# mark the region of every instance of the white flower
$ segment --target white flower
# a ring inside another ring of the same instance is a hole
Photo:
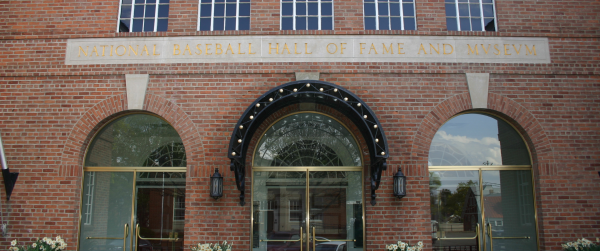
[[[33,243],[32,246],[34,248],[38,247],[37,246],[37,243]]]
[[[16,238],[15,240],[11,241],[11,246],[16,246],[17,242]]]
[[[419,241],[417,245],[422,247],[423,246],[423,242],[421,241]]]

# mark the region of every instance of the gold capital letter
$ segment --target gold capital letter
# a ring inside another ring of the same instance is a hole
[[[216,43],[215,48],[215,54],[218,55],[222,54],[223,53],[221,44],[220,43]]]
[[[518,50],[514,44],[512,45],[518,56],[520,53],[520,49],[521,51],[522,44],[519,44],[519,48]]]
[[[213,45],[211,44],[205,44],[205,55],[212,55],[212,53],[208,53],[210,49],[209,46],[209,45]]]
[[[273,48],[271,47],[271,43],[269,43],[269,54],[271,54],[271,51],[274,49],[276,50],[276,54],[278,54],[278,43],[276,43],[276,47],[275,48]]]
[[[102,50],[102,56],[105,56],[105,48],[109,45],[103,45],[100,47],[104,48]]]
[[[374,50],[376,55],[377,54],[378,54],[375,47],[373,43],[372,42],[369,52],[369,54],[371,54],[371,50]]]
[[[306,42],[305,44],[305,54],[312,54],[312,52],[309,53],[308,51],[307,44]]]
[[[487,55],[489,51],[489,47],[492,45],[488,44],[487,50],[486,47],[482,46],[484,45],[482,43],[481,46],[485,53]]]
[[[186,44],[186,47],[183,52],[182,55],[185,55],[186,51],[190,54],[188,55],[193,55],[189,46],[189,44]]]
[[[180,53],[180,46],[178,44],[174,44],[173,55],[179,55]]]
[[[326,49],[329,54],[333,54],[337,52],[338,48],[336,44],[334,43],[329,43],[326,47]],[[332,53],[329,49],[330,45],[336,46],[335,47],[335,51],[333,52]]]
[[[297,43],[295,43],[295,54],[301,54],[301,52],[298,52],[297,49]]]
[[[129,51],[128,56],[130,56],[132,51],[133,51],[133,53],[137,56],[138,54],[137,49],[138,51],[139,45],[136,45],[136,47],[134,50],[133,48],[130,44],[128,47],[129,47]]]
[[[256,52],[252,53],[251,48],[251,43],[249,43],[249,53],[247,54],[257,54],[255,53]]]
[[[525,44],[526,50],[526,55],[531,55],[529,54],[538,55],[536,54],[535,45],[532,45],[532,51],[530,51],[528,46],[526,45]]]
[[[200,47],[201,44],[197,44],[196,47],[196,48],[198,52],[194,53],[197,55],[202,55],[203,52],[201,48]]]
[[[403,45],[404,45],[404,43],[397,43],[398,50],[398,54],[405,54],[404,52],[400,52],[404,49],[400,46]]]
[[[94,46],[92,52],[93,53],[97,54],[95,55],[98,56],[99,56],[96,46]],[[91,57],[91,52],[90,55]]]
[[[347,44],[345,43],[340,43],[340,48],[341,54],[344,54],[344,49],[345,49],[347,48],[343,46]]]
[[[282,50],[281,54],[283,54],[283,51],[286,50],[287,50],[287,54],[291,54],[291,53],[287,45],[287,43],[284,43],[284,46]]]
[[[244,54],[246,53],[242,53],[241,50],[241,43],[238,43],[238,54]]]
[[[390,47],[388,48],[387,49],[384,43],[382,43],[383,49],[383,53],[381,54],[385,54],[387,52],[391,52],[391,54],[394,54],[393,50],[392,43],[390,43]]]
[[[85,56],[87,56],[87,52],[89,48],[89,46],[86,46],[86,50],[84,51],[80,45],[79,47],[79,51],[78,56],[79,58],[82,52],[83,52]]]
[[[425,55],[426,54],[427,54],[422,43],[421,42],[420,47],[418,53],[419,55],[421,51],[423,51]]]
[[[232,56],[234,54],[235,54],[232,49],[232,48],[230,44],[228,44],[228,47],[225,52],[226,55],[228,51],[231,51]]]
[[[120,45],[116,47],[115,50],[115,54],[118,56],[122,56],[126,54],[127,53],[127,49],[124,45]],[[124,48],[124,52],[123,53],[119,55],[118,50],[121,46],[122,47]]]
[[[154,44],[153,49],[153,56],[158,56],[161,54],[156,54],[156,44]]]
[[[474,45],[475,49],[473,50],[470,44],[466,44],[468,45],[469,52],[468,55],[474,54],[479,55],[477,44]],[[482,47],[483,49],[483,44]],[[487,55],[487,52],[486,53]]]
[[[364,47],[365,43],[361,43],[359,44],[360,46],[360,54],[363,54],[363,49],[366,49]]]
[[[140,55],[145,51],[147,55],[148,56],[149,56],[149,52],[147,47],[145,44],[141,53],[140,51]]]
[[[498,47],[498,44],[496,44],[495,43],[494,48],[496,51],[494,54],[496,55],[500,55],[500,51]]]
[[[446,55],[452,54],[454,49],[453,50],[453,46],[450,44],[443,44],[443,54]],[[451,49],[449,53],[446,52],[446,46],[450,46],[450,50]]]
[[[440,54],[439,49],[439,42],[437,45],[437,50],[430,42],[429,46],[430,44],[430,54],[433,54],[432,50],[434,50],[438,55]]]
[[[508,53],[509,48],[507,48],[508,44],[504,44],[503,47],[504,45],[504,55],[510,55],[512,54]]]

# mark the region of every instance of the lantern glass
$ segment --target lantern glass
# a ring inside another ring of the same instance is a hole
[[[400,198],[406,196],[406,177],[401,171],[399,167],[399,171],[394,175],[394,196]]]
[[[210,192],[210,196],[215,199],[222,197],[223,193],[223,178],[218,172],[218,167],[217,169],[216,167],[215,172],[212,177],[211,175]]]

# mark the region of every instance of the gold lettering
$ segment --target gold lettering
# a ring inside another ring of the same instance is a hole
[[[109,45],[103,45],[100,47],[104,48],[102,50],[102,56],[105,56],[105,48]]]
[[[174,44],[173,55],[179,55],[180,53],[180,46],[178,44]]]
[[[295,43],[295,54],[302,54],[297,51],[297,43]]]
[[[246,53],[242,53],[241,50],[241,43],[238,43],[238,54],[244,54]]]
[[[432,49],[439,55],[440,54],[439,49],[439,42],[437,45],[437,50],[430,42],[429,46],[430,44],[430,54],[433,54]]]
[[[149,52],[147,47],[145,44],[141,53],[140,51],[140,55],[145,51],[147,55],[148,56],[149,56]]]
[[[127,53],[127,49],[124,45],[120,45],[115,48],[115,53],[117,56],[122,56],[126,54]],[[118,50],[121,47],[123,47],[124,50],[122,54],[120,55],[119,55]]]
[[[305,54],[312,54],[312,52],[309,53],[308,51],[307,44],[306,42],[305,44]]]
[[[509,48],[507,48],[508,44],[504,44],[503,47],[504,45],[504,55],[512,55],[508,53]]]
[[[529,50],[529,47],[526,45],[525,44],[526,50],[526,55],[531,55],[529,54],[538,55],[536,54],[535,45],[532,45],[532,50]]]
[[[271,54],[271,51],[274,49],[276,50],[276,54],[278,54],[278,43],[276,43],[276,47],[275,48],[273,48],[271,47],[271,43],[269,43],[269,54]]]
[[[420,47],[418,53],[419,55],[422,50],[426,56],[426,54],[427,54],[422,43],[421,42]]]
[[[519,48],[518,50],[514,44],[512,45],[514,49],[518,56],[520,53],[520,49],[521,51],[522,44],[519,44]]]
[[[291,53],[287,45],[287,43],[284,43],[284,48],[282,50],[281,54],[283,54],[283,51],[286,50],[287,50],[287,54],[291,54]]]
[[[79,51],[78,56],[79,58],[82,52],[83,52],[86,57],[88,54],[87,52],[89,48],[89,46],[86,46],[86,50],[84,51],[80,45],[79,47]]]
[[[333,54],[337,52],[338,48],[336,44],[334,43],[329,43],[326,47],[327,52],[331,54]],[[335,46],[335,51],[333,52],[331,52],[329,48],[330,46],[331,45]]]
[[[382,55],[383,54],[387,53],[385,52],[391,52],[389,53],[394,54],[392,45],[391,43],[389,49],[387,48],[386,47],[384,43],[382,43],[383,49]]]
[[[404,43],[397,43],[398,50],[398,54],[404,54],[406,53],[402,52],[403,48],[400,46],[405,44]]]
[[[183,52],[182,55],[185,55],[186,51],[190,54],[188,55],[193,55],[189,46],[189,44],[186,44],[186,47]]]
[[[223,53],[222,46],[220,43],[216,43],[215,46],[215,54],[217,55],[221,55]]]
[[[474,54],[479,55],[477,44],[474,45],[475,49],[473,50],[470,44],[466,44],[468,45],[469,52],[468,55]]]
[[[139,47],[139,45],[136,45],[136,47],[135,51],[131,45],[129,45],[129,52],[128,56],[130,56],[130,55],[133,50],[133,52],[137,57],[138,53],[137,51]]]
[[[247,54],[255,54],[257,53],[252,53],[251,48],[251,43],[249,43],[249,53]]]
[[[113,53],[112,55],[113,51],[113,45],[111,45],[110,54],[110,56],[113,56]]]
[[[205,55],[212,55],[212,53],[209,53],[210,47],[209,49],[209,45],[213,45],[211,44],[205,44]]]
[[[96,56],[99,56],[96,46],[94,46],[92,52],[93,54],[95,51]]]
[[[225,52],[226,56],[227,54],[228,53],[226,52],[231,51],[232,56],[234,54],[235,54],[232,49],[231,45],[229,44],[228,43],[228,47]]]
[[[359,44],[360,46],[360,54],[363,54],[363,49],[366,49],[364,47],[365,43],[361,43]]]
[[[347,48],[343,46],[347,44],[345,43],[340,43],[340,48],[341,54],[344,54],[344,49],[345,49]]]
[[[200,47],[201,44],[197,44],[196,47],[196,48],[198,52],[194,53],[197,55],[202,55],[203,52]]]
[[[374,50],[376,55],[377,54],[378,54],[375,47],[373,43],[372,42],[369,52],[370,55],[371,53],[371,51]]]
[[[484,44],[481,44],[481,46],[485,53],[487,55],[489,51],[489,47],[492,45],[488,44],[487,50],[483,45]]]
[[[153,47],[153,56],[158,56],[161,54],[156,54],[156,44],[154,44]]]
[[[452,54],[454,49],[453,50],[453,46],[450,44],[444,44],[442,45],[443,49],[443,54],[446,55]],[[446,46],[450,46],[450,50],[451,49],[449,53],[446,52]]]
[[[496,55],[500,55],[500,50],[498,48],[498,44],[496,44],[495,43],[494,48],[496,51],[494,54]]]

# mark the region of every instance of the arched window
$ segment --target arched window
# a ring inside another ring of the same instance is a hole
[[[526,144],[522,137],[510,124],[494,116],[482,113],[467,113],[456,116],[445,123],[434,136],[429,153],[430,198],[432,226],[432,235],[434,242],[434,250],[492,250],[537,250],[537,228],[533,190],[533,185],[530,154]]]
[[[263,134],[255,148],[253,163],[253,193],[252,246],[253,250],[300,250],[300,246],[311,247],[315,246],[317,250],[363,250],[363,213],[362,158],[360,149],[354,137],[346,127],[335,119],[325,114],[310,112],[294,113],[285,117],[270,126],[268,130]]]
[[[186,152],[180,137],[173,127],[160,118],[147,114],[134,114],[120,117],[112,121],[100,130],[91,142],[85,157],[80,229],[79,250],[180,250],[183,242],[185,207]]]

